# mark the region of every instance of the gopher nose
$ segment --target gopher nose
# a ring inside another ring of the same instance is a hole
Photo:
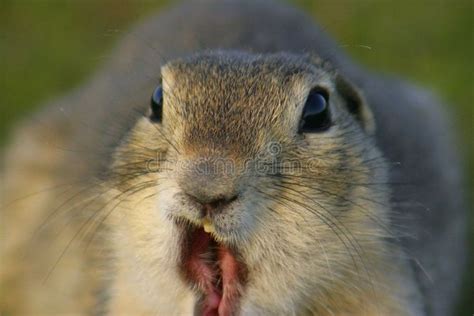
[[[178,184],[184,194],[185,194],[192,200],[200,204],[205,214],[221,211],[237,198],[240,190],[240,180],[242,175],[240,171],[235,168],[233,160],[219,159],[212,157],[202,157],[185,163],[186,168],[183,168],[178,177]],[[228,164],[229,160],[232,164]]]
[[[220,179],[220,181],[212,177],[195,177],[193,180],[179,183],[184,194],[191,200],[201,205],[201,211],[205,214],[216,213],[221,211],[238,198],[238,190],[235,183],[229,179],[226,180]]]
[[[230,197],[209,197],[201,196],[197,197],[188,193],[186,193],[189,197],[191,199],[197,202],[202,205],[202,211],[206,214],[215,213],[219,212],[230,204],[237,199],[238,195],[234,195]]]

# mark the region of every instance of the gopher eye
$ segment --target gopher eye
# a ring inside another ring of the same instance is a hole
[[[303,111],[299,127],[299,133],[311,133],[322,132],[328,129],[331,125],[331,121],[327,97],[327,95],[324,91],[313,89],[309,94],[306,101]]]
[[[161,86],[158,86],[155,90],[152,95],[150,104],[151,108],[151,112],[150,119],[153,121],[157,122],[161,122],[162,117],[163,99],[163,91]]]

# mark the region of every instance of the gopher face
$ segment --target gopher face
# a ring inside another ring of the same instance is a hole
[[[363,266],[361,251],[372,252],[371,248],[359,245],[365,242],[359,234],[367,232],[384,236],[385,213],[379,206],[386,202],[386,187],[369,185],[386,180],[384,160],[375,148],[371,135],[373,124],[371,114],[362,97],[343,79],[317,58],[281,54],[260,56],[234,52],[216,52],[201,54],[167,63],[162,69],[162,84],[154,95],[150,115],[138,121],[115,155],[112,186],[123,192],[131,192],[125,219],[120,220],[121,242],[131,244],[134,256],[149,259],[134,266],[148,274],[158,275],[159,266],[168,268],[164,274],[177,273],[184,288],[192,289],[196,299],[196,308],[205,312],[231,313],[240,310],[246,311],[296,310],[308,295],[317,295],[325,285],[337,286],[337,278]],[[155,257],[140,256],[141,252],[156,247],[163,251]]]

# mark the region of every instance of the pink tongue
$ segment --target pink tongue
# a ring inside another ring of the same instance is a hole
[[[206,259],[207,254],[210,250],[209,247],[215,243],[210,235],[206,233],[202,229],[198,229],[193,235],[190,245],[189,255],[185,261],[185,267],[190,277],[201,289],[204,293],[204,299],[202,307],[203,316],[227,316],[232,315],[236,305],[239,294],[238,290],[239,278],[238,280],[239,265],[229,249],[223,246],[219,245],[217,249],[217,253],[218,269],[214,267],[213,263]],[[222,288],[216,284],[220,276]]]
[[[219,305],[221,301],[221,297],[218,293],[214,292],[210,292],[212,293],[207,293],[206,296],[203,306],[203,316],[213,316],[224,315],[219,313]]]
[[[223,297],[221,303],[218,308],[218,315],[231,315],[233,310],[236,305],[238,297],[238,286],[239,282],[238,277],[238,264],[235,258],[227,248],[220,246],[218,250],[218,254],[219,266],[221,270],[222,276]]]

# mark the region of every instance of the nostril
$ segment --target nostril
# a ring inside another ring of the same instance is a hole
[[[190,195],[189,196],[190,198],[202,205],[204,213],[209,213],[218,212],[237,199],[238,196],[236,195],[229,198],[225,198],[207,199],[199,199],[194,196]]]
[[[222,208],[231,203],[237,199],[237,196],[234,196],[230,198],[222,198],[211,201],[203,204],[204,209],[209,212],[214,212],[214,211],[222,209]]]

